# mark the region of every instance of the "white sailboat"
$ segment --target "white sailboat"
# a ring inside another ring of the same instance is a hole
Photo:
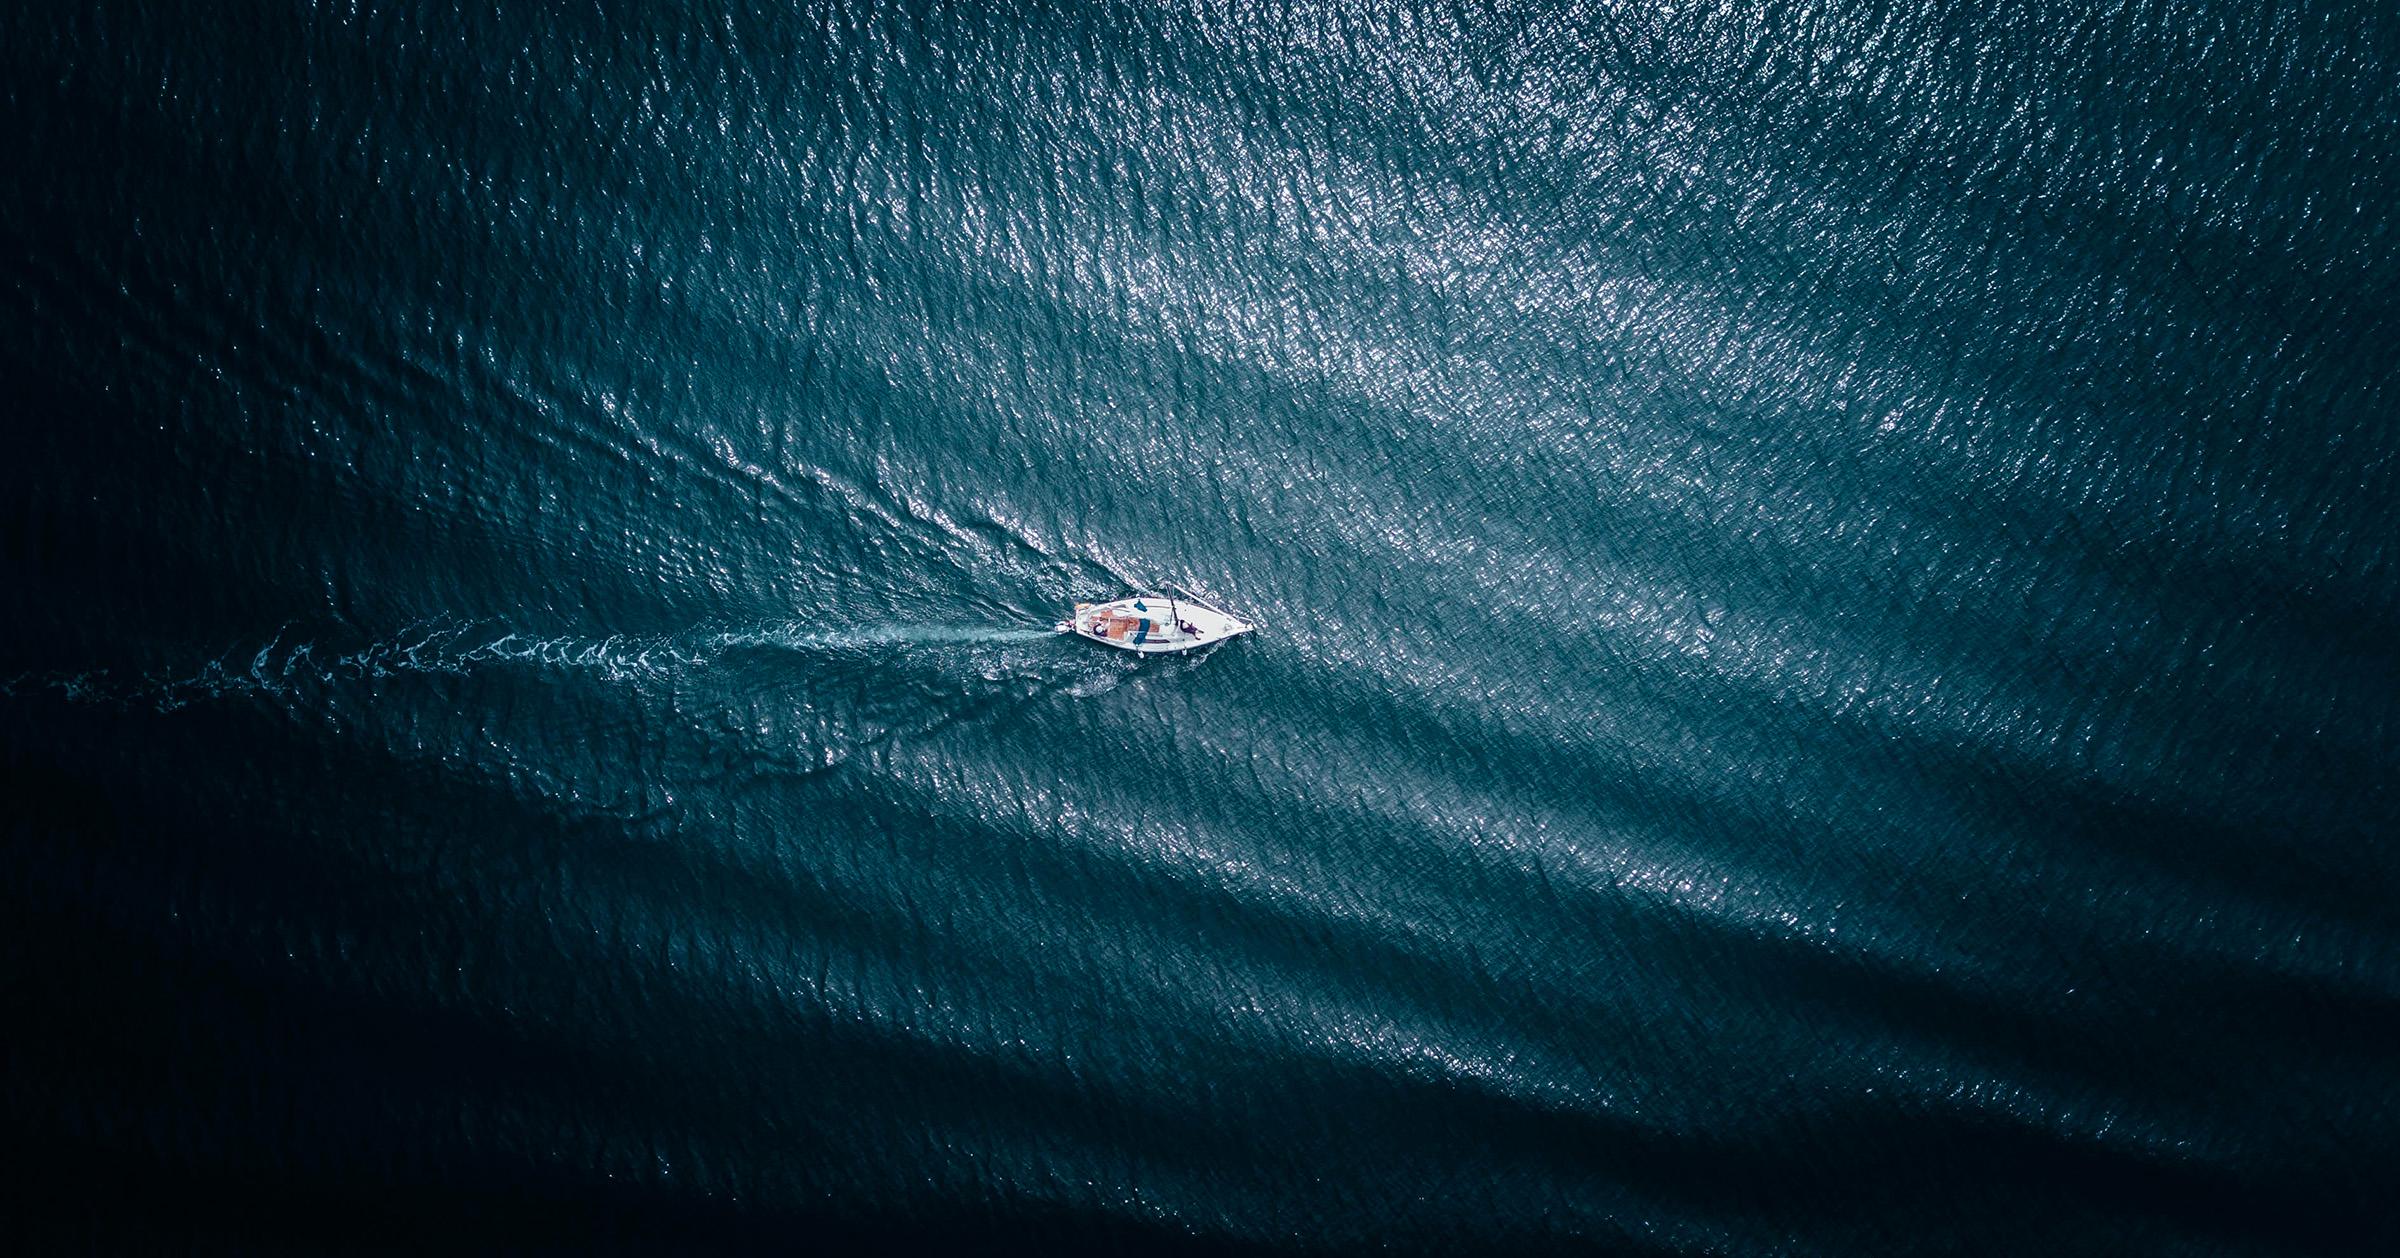
[[[1250,631],[1258,627],[1227,613],[1181,596],[1143,594],[1107,603],[1077,603],[1073,619],[1060,622],[1055,628],[1119,648],[1145,654],[1189,651]]]

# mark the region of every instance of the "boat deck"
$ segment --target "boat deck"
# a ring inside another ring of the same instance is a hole
[[[1077,604],[1075,619],[1060,627],[1119,648],[1145,653],[1154,653],[1190,650],[1246,632],[1256,627],[1198,602],[1139,596],[1108,604]]]

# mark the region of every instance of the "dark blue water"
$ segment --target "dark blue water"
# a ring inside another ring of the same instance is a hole
[[[0,19],[1,751],[9,833],[0,902],[12,1228],[30,1252],[1156,1252],[1725,1254],[2366,1254],[2400,1244],[2400,127],[2400,20],[2370,4],[1957,3],[487,5],[33,6]],[[1171,584],[1267,626],[1196,657],[1141,659],[1044,632],[1073,603]]]

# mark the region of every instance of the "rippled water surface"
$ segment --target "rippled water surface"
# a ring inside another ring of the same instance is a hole
[[[76,1250],[806,1252],[811,1245],[1074,1252],[2365,1254],[2400,1245],[2388,1184],[2400,1153],[2400,21],[2374,4],[1954,3],[494,5],[329,2],[243,10],[120,4],[0,17],[0,335],[10,450],[0,462],[0,740],[12,830],[0,905],[11,1020],[2,1105],[31,1162],[25,1236]],[[1198,656],[1140,659],[1047,632],[1071,603],[1170,585],[1266,626]]]

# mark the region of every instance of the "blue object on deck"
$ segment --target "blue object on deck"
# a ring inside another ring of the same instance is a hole
[[[1145,641],[1152,623],[1147,619],[1139,620],[1136,631],[1132,640],[1136,645]],[[1141,606],[1137,603],[1137,607]]]
[[[1134,609],[1138,611],[1142,611],[1146,612],[1148,610],[1146,606],[1143,602],[1136,600],[1133,604]]]

